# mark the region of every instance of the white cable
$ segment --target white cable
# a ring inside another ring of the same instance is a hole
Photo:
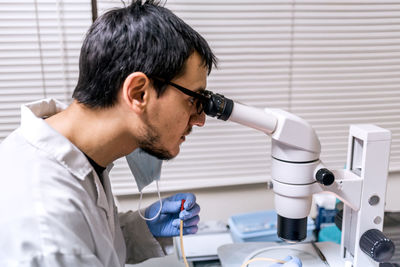
[[[140,198],[138,206],[138,212],[141,218],[147,221],[151,221],[155,219],[160,215],[162,208],[162,202],[161,198],[160,193],[158,182],[158,180],[156,180],[156,184],[157,188],[158,196],[160,204],[160,206],[159,210],[155,216],[151,218],[147,218],[141,214],[141,207],[142,196],[143,194],[141,190],[140,194]]]
[[[249,264],[253,262],[262,261],[272,262],[279,263],[283,264],[287,262],[278,259],[263,257],[259,257],[261,258],[254,258],[244,262],[241,266],[242,267],[247,267],[248,265]]]

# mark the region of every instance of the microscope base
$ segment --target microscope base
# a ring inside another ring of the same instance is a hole
[[[218,250],[218,254],[222,267],[236,267],[241,265],[247,260],[257,257],[269,257],[283,259],[288,255],[292,255],[300,258],[303,262],[303,266],[312,267],[326,267],[327,265],[319,258],[317,253],[310,243],[302,243],[290,245],[285,243],[279,244],[271,242],[251,242],[247,243],[237,243],[221,246]],[[319,248],[326,258],[330,267],[342,267],[346,266],[344,261],[339,257],[340,253],[340,245],[330,242],[321,242],[316,244]],[[248,265],[249,267],[266,266],[264,262],[255,262]]]

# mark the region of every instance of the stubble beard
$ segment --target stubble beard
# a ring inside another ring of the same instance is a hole
[[[159,146],[161,138],[155,129],[151,124],[148,124],[147,127],[145,135],[141,141],[139,143],[139,147],[147,153],[151,155],[156,157],[161,160],[169,160],[175,157],[167,150]]]

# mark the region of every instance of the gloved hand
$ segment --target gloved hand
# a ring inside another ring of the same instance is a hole
[[[270,267],[302,267],[302,263],[301,263],[300,259],[299,259],[295,257],[288,256],[283,260],[287,262],[283,264],[279,263],[274,264],[269,266]]]
[[[183,234],[192,234],[196,233],[198,229],[197,225],[200,219],[198,215],[200,211],[200,206],[196,202],[195,194],[189,193],[179,193],[172,196],[162,199],[162,207],[160,215],[152,221],[146,221],[151,233],[156,237],[170,237],[179,235],[180,229],[180,219],[183,219]],[[159,210],[160,205],[159,200],[145,209],[145,215],[147,218],[151,218],[155,216]],[[185,199],[184,210],[180,212],[181,206],[181,199]]]

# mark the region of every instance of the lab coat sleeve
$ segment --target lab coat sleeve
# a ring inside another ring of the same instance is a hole
[[[160,257],[165,256],[173,251],[173,241],[171,237],[163,238],[155,238],[150,231],[145,220],[140,217],[137,211],[135,212],[130,211],[125,213],[119,213],[119,219],[126,246],[126,263],[132,264],[141,262],[147,259],[156,257]]]

